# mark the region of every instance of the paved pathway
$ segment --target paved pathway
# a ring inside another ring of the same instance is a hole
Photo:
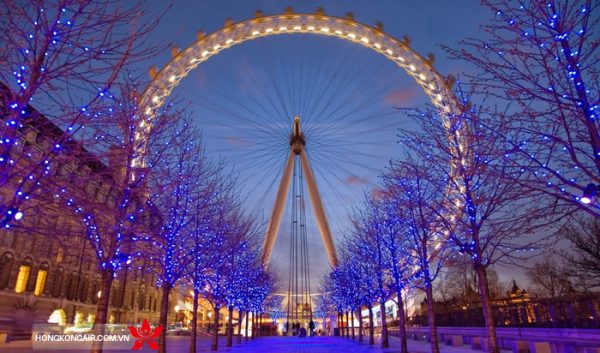
[[[230,348],[225,347],[225,342],[224,338],[220,340],[219,352],[236,353],[384,353],[399,352],[399,339],[390,336],[391,347],[387,349],[381,349],[378,343],[372,347],[365,343],[360,343],[345,338],[320,336],[310,338],[284,337],[264,337],[235,345]],[[57,350],[32,350],[30,341],[24,341],[0,345],[0,353],[57,353]],[[189,337],[169,337],[167,343],[168,353],[188,353],[189,345]],[[441,353],[484,353],[480,350],[473,350],[468,346],[448,346],[440,344]],[[409,353],[426,353],[430,352],[429,342],[408,340]],[[198,341],[198,353],[210,352],[210,339],[201,337]],[[105,353],[131,353],[131,350],[106,350]],[[147,347],[136,352],[156,352]],[[60,351],[66,353],[77,353],[89,351]]]

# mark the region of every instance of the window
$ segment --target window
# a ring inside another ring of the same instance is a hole
[[[30,267],[25,265],[21,265],[23,266],[20,266],[16,284],[15,287],[15,292],[18,293],[23,293],[25,290],[28,282],[30,271]]]
[[[79,301],[84,302],[88,300],[89,295],[90,279],[89,275],[86,274],[83,278],[82,284],[81,285],[79,289]]]
[[[40,269],[38,272],[36,282],[34,293],[34,294],[38,296],[42,294],[44,290],[47,277],[47,270]]]
[[[61,268],[59,268],[54,271],[54,277],[53,281],[50,282],[53,283],[52,294],[53,297],[57,298],[61,296],[62,289],[64,277],[64,270]]]
[[[48,320],[46,321],[49,323],[54,323],[63,326],[66,324],[66,315],[63,309],[55,309],[51,314]]]
[[[72,272],[67,278],[66,294],[66,298],[70,300],[76,300],[77,298],[77,291],[79,283],[79,278],[77,272]]]
[[[138,297],[138,309],[141,310],[146,310],[146,297],[145,288],[142,286],[140,289],[140,293]]]
[[[9,280],[12,268],[14,258],[12,254],[7,252],[7,253],[3,254],[1,258],[0,259],[0,289],[3,289],[7,287]]]
[[[99,280],[95,279],[93,283],[91,293],[91,300],[93,304],[95,304],[97,303],[99,298],[98,299],[97,292],[98,292],[100,287],[100,283]]]
[[[55,262],[57,263],[61,263],[63,261],[64,255],[64,249],[61,247],[59,247],[56,255]]]

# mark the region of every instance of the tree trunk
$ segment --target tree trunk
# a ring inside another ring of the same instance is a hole
[[[337,324],[338,328],[339,336],[343,337],[343,313],[342,315],[339,311],[337,314],[338,318],[338,320]]]
[[[385,300],[381,298],[380,307],[381,314],[382,328],[382,334],[381,347],[384,348],[388,348],[389,346],[389,339],[388,334],[386,317],[385,304]]]
[[[491,353],[499,353],[499,349],[497,341],[496,328],[493,311],[492,311],[487,273],[487,268],[480,265],[474,267],[477,273],[479,285],[480,297],[486,330],[487,330],[488,350]]]
[[[346,322],[345,325],[345,334],[346,338],[350,338],[349,320],[349,312],[346,312],[345,315]]]
[[[256,334],[256,338],[259,338],[261,334],[260,326],[261,316],[260,318],[260,313],[257,312],[256,315],[256,331],[255,329]]]
[[[249,339],[248,334],[249,318],[250,312],[248,311],[246,311],[246,315],[245,319],[246,323],[245,328],[245,341],[248,341]]]
[[[167,318],[169,307],[169,295],[172,288],[172,285],[167,282],[163,282],[161,302],[159,321],[159,324],[162,325],[163,329],[159,338],[159,353],[166,353],[167,349],[166,344]]]
[[[255,325],[256,317],[255,312],[252,312],[252,316],[251,323],[252,328],[250,337],[251,339],[255,339],[256,337],[256,323]]]
[[[363,336],[362,317],[362,311],[360,307],[358,309],[358,318],[359,322],[358,327],[358,340],[359,342],[363,342],[364,340]]]
[[[405,315],[404,306],[401,290],[397,290],[398,303],[398,307],[399,329],[399,334],[401,349],[401,353],[408,353],[407,344],[406,323],[406,319]]]
[[[430,337],[431,353],[440,353],[438,340],[437,329],[435,319],[434,304],[433,293],[431,283],[426,283],[426,296],[428,311],[428,322],[430,330]]]
[[[198,307],[198,291],[194,291],[193,301],[192,324],[191,338],[190,347],[189,353],[196,353],[197,351],[196,341],[197,339],[197,329]]]
[[[252,338],[258,338],[258,317],[256,312],[253,313],[252,334]]]
[[[242,311],[238,310],[238,328],[237,343],[240,344],[242,339]]]
[[[369,306],[369,343],[370,345],[374,345],[374,324],[373,315],[372,306]]]
[[[261,314],[259,313],[257,313],[256,324],[256,336],[257,338],[261,337],[262,332],[261,331]]]
[[[356,338],[355,334],[354,319],[354,311],[352,311],[351,314],[351,332],[352,340],[355,340]]]
[[[227,328],[227,341],[226,345],[227,347],[231,347],[233,343],[233,307],[229,305],[229,312]]]
[[[102,271],[101,276],[101,294],[100,299],[97,306],[96,316],[94,324],[94,328],[95,334],[100,335],[104,334],[104,327],[107,323],[107,319],[108,315],[109,307],[110,292],[113,280],[113,276],[114,272],[111,268],[109,268]],[[101,341],[97,342],[94,342],[92,349],[92,353],[102,353],[102,342]],[[103,325],[99,327],[95,325]]]
[[[217,305],[215,305],[214,324],[215,328],[214,329],[214,334],[212,340],[211,350],[215,352],[218,348],[218,344],[219,326],[219,315],[220,307],[217,303]]]

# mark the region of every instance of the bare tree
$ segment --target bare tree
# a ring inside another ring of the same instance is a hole
[[[440,275],[440,280],[435,288],[442,302],[448,303],[454,300],[459,300],[458,305],[465,305],[479,301],[479,295],[477,275],[473,269],[470,260],[462,256],[453,259],[449,258],[446,262],[445,267]]]
[[[533,267],[527,271],[527,275],[533,287],[529,289],[530,293],[532,292],[537,295],[543,297],[554,298],[568,293],[572,288],[567,276],[562,268],[554,261],[550,259],[545,259],[540,262],[536,262]]]
[[[600,288],[600,224],[595,218],[587,217],[575,217],[560,230],[560,235],[569,241],[571,248],[563,253],[563,257],[568,270],[575,278],[579,286],[587,290]]]
[[[435,289],[442,302],[448,303],[453,302],[457,305],[463,306],[469,304],[476,303],[480,301],[478,277],[471,263],[471,260],[463,256],[450,256],[446,261],[443,271]],[[506,289],[506,284],[500,281],[497,271],[492,268],[488,268],[488,282],[491,299],[496,299],[505,295]]]

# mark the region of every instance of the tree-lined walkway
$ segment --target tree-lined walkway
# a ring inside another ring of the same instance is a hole
[[[400,342],[398,338],[394,337],[390,337],[390,347],[384,349],[380,347],[380,343],[377,339],[375,345],[371,346],[366,343],[359,343],[346,338],[325,336],[308,338],[286,337],[267,337],[232,350],[232,352],[262,353],[265,352],[288,353],[378,353],[395,353],[400,351]],[[430,352],[430,344],[425,341],[417,341],[408,339],[408,349],[410,353],[425,353]],[[447,346],[442,344],[440,348],[442,353],[471,353],[484,352],[480,350],[473,350],[468,346]]]
[[[388,353],[400,351],[400,341],[395,337],[390,337],[390,347],[385,349],[380,348],[379,342],[370,347],[367,343],[360,343],[342,337],[319,336],[310,338],[286,337],[265,337],[240,344],[230,348],[226,348],[223,341],[219,352],[244,353],[358,353]],[[30,341],[0,345],[0,352],[23,353],[56,353],[57,351],[32,350]],[[185,353],[189,351],[189,337],[168,337],[168,352]],[[410,353],[425,353],[430,352],[429,342],[408,340],[408,349]],[[442,353],[481,353],[481,350],[473,350],[468,346],[447,346],[442,344],[440,348]],[[210,338],[198,338],[198,352],[210,352]],[[157,352],[147,347],[137,352]],[[131,352],[131,350],[119,351],[111,350],[110,353],[120,353]],[[74,353],[82,351],[65,351],[65,353]]]

